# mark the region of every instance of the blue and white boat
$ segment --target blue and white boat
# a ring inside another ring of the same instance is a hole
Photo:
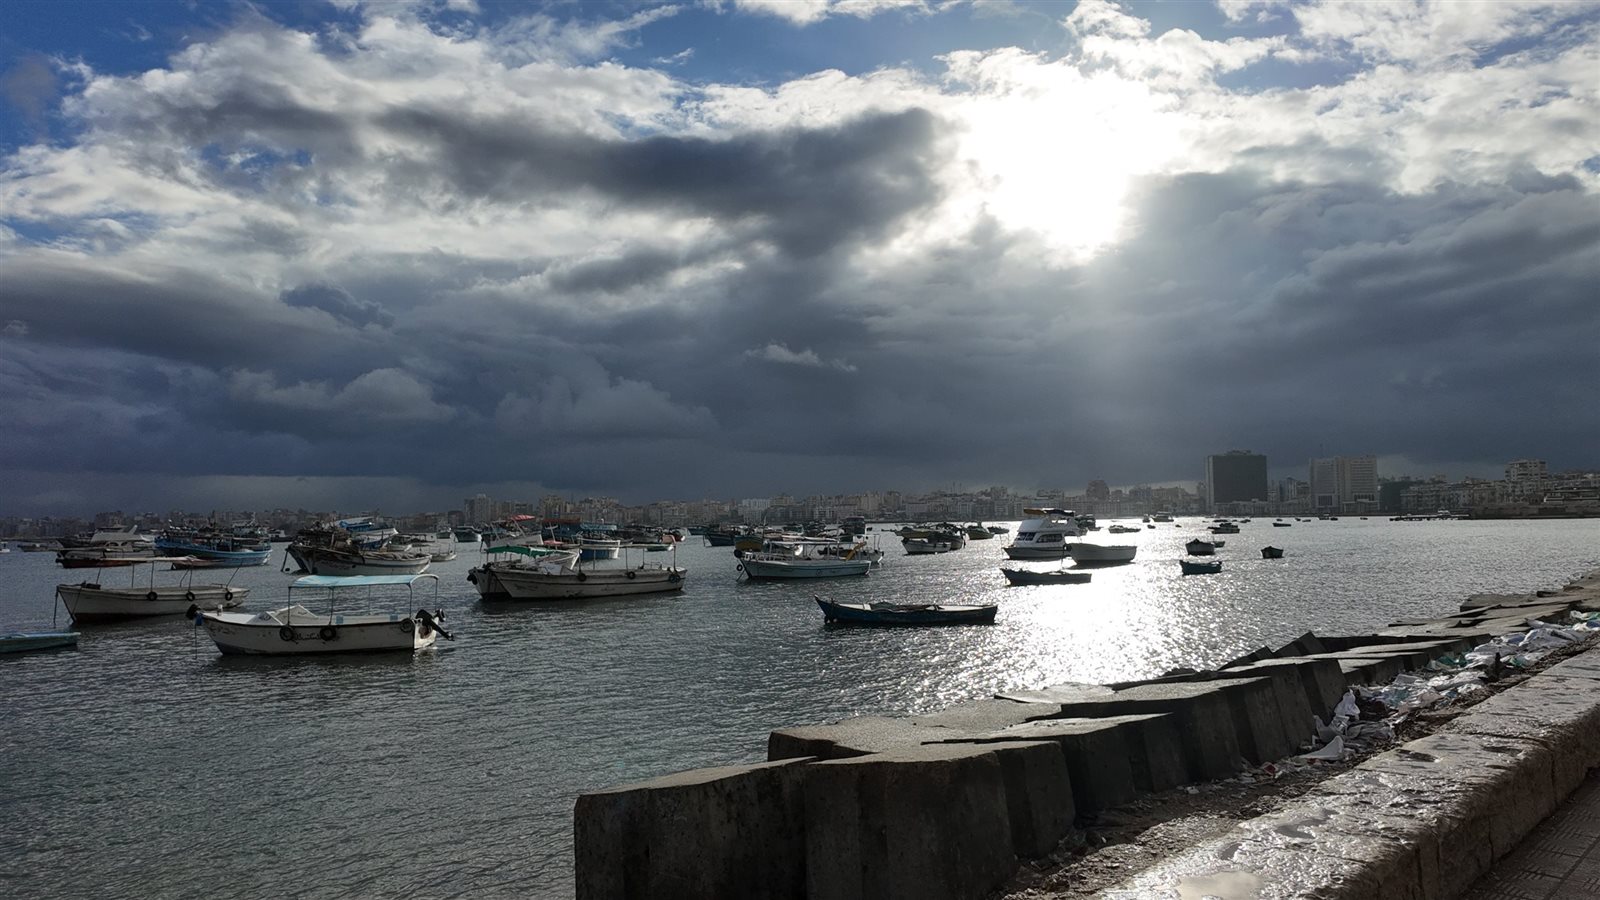
[[[173,568],[233,568],[266,565],[271,553],[270,541],[253,537],[243,538],[212,531],[168,531],[156,539],[155,546],[163,556],[189,557],[193,560],[174,561]]]
[[[41,632],[35,633],[20,632],[14,633],[0,634],[0,653],[14,653],[36,651],[76,646],[79,636],[79,632]]]

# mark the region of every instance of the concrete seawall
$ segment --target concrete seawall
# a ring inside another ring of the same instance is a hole
[[[1504,633],[1600,606],[1600,572],[1555,591],[1471,599],[1449,618],[1401,622],[1368,636],[1303,637],[1275,651],[1264,648],[1214,671],[1109,686],[1065,685],[966,703],[931,715],[905,718],[861,717],[830,725],[780,729],[770,734],[768,763],[694,771],[580,796],[574,817],[578,898],[981,898],[1001,888],[1024,860],[1047,856],[1081,821],[1150,793],[1231,775],[1243,767],[1291,756],[1350,685],[1381,683]],[[1185,897],[1454,898],[1509,850],[1600,764],[1600,649],[1588,650],[1480,703],[1435,733],[1379,753],[1278,810],[1170,858],[1104,894],[1119,898]]]

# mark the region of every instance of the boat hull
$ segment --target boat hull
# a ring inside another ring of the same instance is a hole
[[[1182,575],[1195,575],[1220,573],[1222,569],[1221,561],[1209,562],[1191,562],[1187,560],[1180,560]]]
[[[1077,565],[1104,566],[1125,564],[1133,561],[1138,547],[1131,545],[1106,545],[1087,543],[1077,543],[1070,549],[1070,554]]]
[[[437,632],[427,629],[408,616],[393,615],[382,621],[352,621],[349,617],[318,618],[305,624],[283,625],[275,621],[238,621],[245,616],[207,613],[202,617],[207,631],[222,654],[262,656],[310,655],[345,653],[408,652],[432,646],[437,642]],[[374,619],[379,617],[361,616],[362,620]]]
[[[1069,584],[1084,583],[1091,580],[1091,573],[1067,572],[1035,572],[1026,570],[1002,569],[1000,569],[1010,584],[1017,585]]]
[[[785,561],[750,559],[741,560],[740,566],[745,575],[752,579],[800,579],[842,577],[866,575],[872,564],[867,560],[805,560]]]
[[[998,606],[963,606],[911,605],[888,607],[876,607],[860,604],[842,604],[816,598],[826,623],[852,625],[886,626],[890,627],[976,624],[993,624]]]
[[[207,609],[225,609],[238,606],[249,593],[249,588],[218,585],[174,586],[122,589],[84,583],[75,585],[58,585],[57,594],[75,623],[109,622],[148,617],[187,614],[191,606]]]
[[[386,558],[371,554],[349,553],[311,549],[294,556],[309,573],[315,575],[347,576],[358,575],[400,575],[425,573],[432,559],[425,554],[403,559]]]
[[[15,653],[41,651],[76,646],[79,636],[78,632],[50,632],[48,633],[22,633],[0,634],[0,653]]]
[[[1071,543],[1049,546],[1022,546],[1012,545],[1004,548],[1007,557],[1014,560],[1057,560],[1067,558],[1070,554]]]
[[[678,567],[631,569],[586,569],[580,572],[552,573],[492,564],[471,570],[469,577],[484,600],[558,600],[607,598],[678,591],[683,590],[688,570]]]

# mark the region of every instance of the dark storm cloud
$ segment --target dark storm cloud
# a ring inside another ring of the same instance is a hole
[[[242,287],[189,269],[169,268],[137,273],[84,260],[22,258],[0,259],[0,320],[22,321],[35,341],[92,349],[107,348],[215,368],[239,366],[306,366],[317,372],[339,367],[356,354],[373,352],[373,341],[354,333],[340,334],[324,326],[326,319],[277,304]]]
[[[383,127],[409,138],[429,142],[436,150],[424,169],[401,168],[402,178],[443,174],[451,189],[502,203],[518,203],[548,191],[594,190],[623,205],[667,206],[716,217],[732,224],[755,218],[769,237],[796,255],[816,255],[848,241],[874,238],[907,213],[936,201],[940,195],[931,170],[940,160],[940,127],[934,115],[922,110],[866,116],[831,128],[791,129],[718,139],[660,136],[628,141],[552,131],[524,119],[474,117],[454,110],[413,108],[390,111],[377,120]]]
[[[337,285],[310,283],[285,291],[279,297],[287,306],[322,310],[341,322],[358,328],[367,325],[377,325],[386,327],[393,324],[395,318],[379,304],[373,301],[359,300]]]

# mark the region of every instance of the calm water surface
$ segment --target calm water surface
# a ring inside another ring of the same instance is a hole
[[[559,897],[571,895],[571,810],[579,792],[689,768],[762,759],[767,730],[861,714],[923,712],[1004,689],[1146,677],[1178,665],[1205,666],[1306,632],[1351,633],[1406,616],[1447,614],[1467,593],[1551,588],[1600,564],[1600,522],[1320,522],[1279,529],[1259,519],[1226,539],[1221,575],[1183,578],[1175,561],[1201,528],[1193,519],[1136,535],[1094,534],[1098,542],[1140,544],[1135,564],[1096,571],[1090,585],[1008,588],[998,572],[1004,537],[940,556],[904,557],[894,536],[884,534],[885,565],[864,578],[796,584],[738,582],[730,549],[686,545],[678,561],[692,570],[683,595],[586,604],[484,606],[464,579],[477,554],[433,567],[442,578],[439,599],[459,640],[411,657],[272,660],[221,658],[205,635],[179,618],[84,628],[79,650],[0,659],[0,897]],[[846,599],[997,601],[1002,606],[996,626],[898,631],[824,628],[812,593]],[[0,554],[0,631],[50,625],[54,584],[84,577],[55,567],[52,554]],[[246,610],[282,605],[289,576],[271,567],[240,571],[235,582],[253,587]],[[1287,548],[1287,560],[1264,562],[1257,551],[1268,543]]]

